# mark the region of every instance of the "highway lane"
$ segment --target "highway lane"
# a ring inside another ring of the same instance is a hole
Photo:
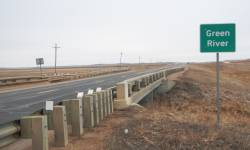
[[[144,72],[128,72],[109,75],[92,78],[78,80],[45,86],[20,90],[13,91],[2,93],[0,93],[0,125],[14,120],[20,119],[21,116],[29,115],[38,110],[44,108],[45,102],[47,100],[52,100],[56,103],[66,99],[71,99],[76,97],[76,91],[84,91],[85,93],[90,89],[95,89],[98,87],[102,87],[103,89],[114,86],[118,82],[141,75],[160,69],[155,69]],[[173,67],[172,65],[168,67]]]

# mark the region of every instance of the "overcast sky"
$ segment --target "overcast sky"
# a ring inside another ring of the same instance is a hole
[[[40,57],[44,57],[46,66],[54,65],[54,51],[52,47],[56,42],[61,47],[58,51],[58,65],[81,65],[103,63],[115,63],[119,62],[120,52],[124,53],[123,62],[137,63],[140,55],[142,62],[171,61],[215,61],[215,54],[200,54],[199,49],[199,25],[205,23],[236,23],[236,38],[237,42],[236,47],[236,53],[221,54],[222,59],[237,59],[250,58],[250,0],[0,0],[0,67],[30,67],[35,66],[35,58]]]

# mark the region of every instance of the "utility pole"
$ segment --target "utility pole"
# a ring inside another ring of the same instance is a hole
[[[120,56],[120,70],[122,66],[122,59],[123,53],[121,51]]]
[[[141,62],[141,57],[139,55],[139,65]]]
[[[54,67],[55,71],[55,75],[57,75],[57,70],[56,72],[57,66],[57,49],[61,47],[58,47],[56,43],[55,42],[55,46],[53,47],[55,50],[55,66]]]
[[[40,75],[42,78],[42,68],[40,63],[39,67],[40,65]]]

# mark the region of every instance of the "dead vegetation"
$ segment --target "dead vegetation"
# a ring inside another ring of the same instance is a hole
[[[249,91],[250,87],[246,86],[250,81],[249,76],[250,71],[248,66],[244,66],[244,64],[222,64],[222,92],[221,96],[222,102],[222,128],[218,130],[215,127],[216,116],[215,101],[215,73],[214,64],[198,64],[196,65],[190,65],[188,70],[177,81],[177,85],[171,92],[155,96],[153,104],[152,104],[146,106],[146,110],[136,117],[132,117],[128,122],[115,130],[112,135],[107,141],[106,149],[114,150],[119,149],[124,150],[131,149],[142,150],[149,149],[147,150],[178,149],[250,149],[250,98]],[[128,129],[128,133],[124,134],[124,129]]]

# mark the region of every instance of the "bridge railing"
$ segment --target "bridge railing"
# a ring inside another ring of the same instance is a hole
[[[129,79],[119,83],[117,83],[117,99],[116,99],[114,104],[115,106],[115,108],[120,109],[124,108],[132,104],[133,103],[137,103],[146,95],[154,89],[158,87],[161,83],[163,79],[166,79],[168,75],[184,70],[184,67],[175,67],[177,68],[165,69],[160,69],[162,70],[156,72],[150,73],[133,78]]]

